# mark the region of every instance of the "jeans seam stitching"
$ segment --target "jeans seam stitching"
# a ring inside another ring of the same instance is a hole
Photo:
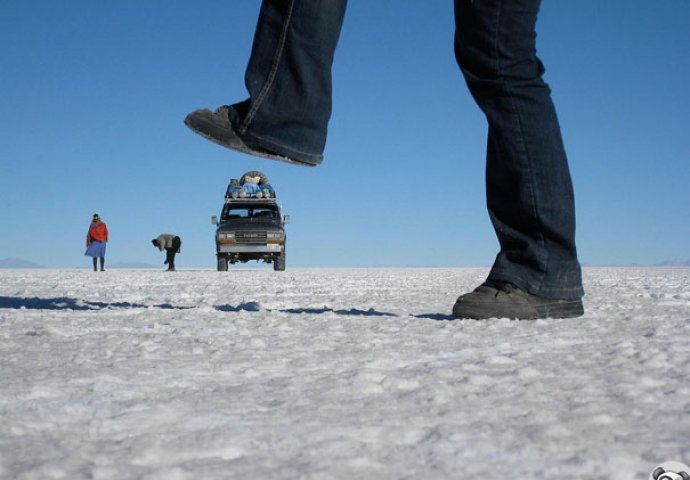
[[[245,134],[249,126],[261,105],[274,83],[278,68],[279,63],[282,57],[294,6],[296,0],[290,0],[283,27],[273,60],[271,70],[265,84],[256,99],[252,101],[252,105],[243,122],[240,128],[239,134]]]

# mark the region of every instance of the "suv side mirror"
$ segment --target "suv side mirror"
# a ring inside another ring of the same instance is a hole
[[[214,225],[218,225],[218,217],[216,216],[212,216],[211,219],[211,223]]]
[[[283,224],[287,224],[290,222],[290,218],[289,215],[284,215],[283,220]]]

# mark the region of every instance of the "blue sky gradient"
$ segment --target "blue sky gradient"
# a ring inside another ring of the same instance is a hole
[[[0,16],[0,257],[18,257],[52,267],[90,266],[83,256],[85,235],[92,213],[99,212],[111,231],[107,262],[162,263],[163,257],[149,242],[160,233],[178,233],[184,241],[179,267],[215,267],[214,230],[209,217],[219,212],[227,181],[251,169],[267,173],[292,224],[288,225],[288,266],[490,266],[498,246],[486,212],[484,194],[485,120],[471,99],[453,57],[452,1],[350,1],[334,67],[334,106],[324,164],[311,170],[242,155],[203,140],[184,127],[183,118],[190,110],[235,102],[246,97],[243,78],[259,7],[259,1],[30,1],[2,1]],[[584,264],[652,264],[668,259],[690,259],[690,102],[687,87],[690,83],[690,1],[666,0],[660,2],[583,0],[578,2],[546,1],[538,23],[538,48],[560,117],[576,193],[579,257]]]

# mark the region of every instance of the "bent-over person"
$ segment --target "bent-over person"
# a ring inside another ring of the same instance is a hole
[[[156,238],[151,240],[153,246],[158,248],[161,251],[166,250],[166,259],[164,263],[168,265],[167,271],[175,271],[175,255],[181,251],[181,240],[179,236],[172,234],[161,234]]]

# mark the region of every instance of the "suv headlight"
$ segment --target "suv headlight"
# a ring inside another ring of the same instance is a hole
[[[284,240],[285,236],[283,232],[268,232],[267,235],[267,241],[273,243],[277,242],[281,242]]]
[[[222,233],[218,233],[218,237],[217,237],[219,241],[222,240],[230,240],[234,241],[235,239],[235,233],[233,232],[227,233],[223,232],[220,232]]]

